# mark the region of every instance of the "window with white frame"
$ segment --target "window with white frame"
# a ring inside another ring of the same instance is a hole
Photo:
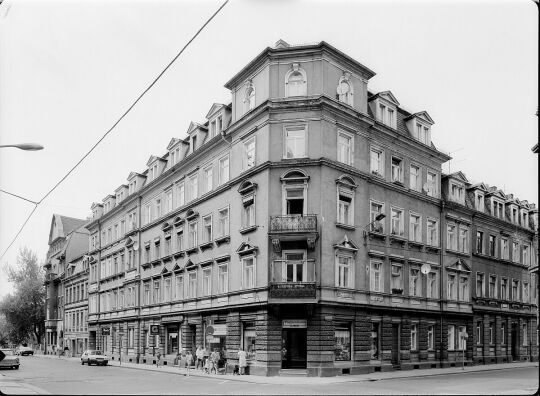
[[[434,271],[432,271],[427,274],[427,286],[426,290],[427,298],[435,299],[439,299],[438,290],[438,273]]]
[[[161,302],[160,284],[161,284],[160,280],[154,280],[153,285],[153,296],[152,303],[155,304]]]
[[[485,297],[485,277],[483,273],[481,273],[477,272],[476,279],[476,297]]]
[[[203,170],[203,183],[202,181],[203,187],[203,194],[211,191],[213,187],[213,168],[212,164],[208,164]]]
[[[466,226],[461,225],[459,228],[459,251],[463,253],[469,253],[469,228]]]
[[[163,207],[162,206],[162,201],[161,197],[158,197],[154,199],[154,203],[155,217],[157,219],[161,217],[163,213],[162,212]]]
[[[459,280],[459,300],[468,302],[469,300],[470,295],[469,290],[469,279],[467,275],[460,275]]]
[[[437,178],[437,174],[433,172],[429,171],[427,171],[427,183],[426,181],[427,190],[426,192],[428,196],[435,197],[437,196],[438,187]]]
[[[501,278],[501,294],[500,298],[504,300],[509,300],[509,294],[508,279],[506,278]]]
[[[163,301],[165,302],[169,302],[171,299],[171,278],[169,277],[164,279]]]
[[[228,291],[228,263],[225,263],[218,265],[218,293],[227,293]]]
[[[254,167],[256,163],[256,152],[255,137],[252,137],[244,142],[243,159],[243,169],[245,170]]]
[[[393,294],[402,294],[403,292],[403,269],[401,264],[393,263],[391,265],[391,290]]]
[[[507,260],[509,259],[509,245],[508,238],[502,237],[501,240],[501,258]]]
[[[283,276],[282,280],[285,282],[302,282],[306,280],[306,250],[292,250],[290,251],[283,251],[282,272]]]
[[[453,250],[457,250],[457,238],[456,233],[457,227],[455,224],[451,223],[447,223],[447,249]]]
[[[187,178],[187,185],[186,198],[187,202],[189,202],[197,198],[198,194],[198,174],[195,172]]]
[[[522,248],[522,264],[528,267],[529,265],[530,267],[530,259],[529,250],[530,250],[528,245],[523,245]]]
[[[421,289],[421,283],[420,270],[417,268],[412,268],[410,269],[409,278],[409,296],[414,297],[420,297],[422,296]]]
[[[391,157],[391,168],[392,182],[397,182],[402,183],[403,181],[403,160],[399,158],[395,157]]]
[[[353,135],[342,131],[338,131],[337,142],[337,160],[347,165],[352,165],[353,153]]]
[[[172,211],[173,207],[173,192],[171,188],[170,190],[166,191],[165,194],[165,206],[164,204],[165,213],[168,213]]]
[[[415,137],[422,143],[428,145],[432,144],[431,143],[430,132],[430,128],[427,126],[417,122],[416,126],[416,130],[415,128],[416,133]]]
[[[337,191],[338,189],[338,206],[337,211],[338,215],[337,222],[341,224],[354,225],[354,191],[352,188],[348,188],[346,185],[338,184]]]
[[[288,71],[285,77],[285,96],[288,97],[299,96],[303,96],[307,95],[307,83],[306,72],[301,68],[300,68],[298,63],[294,63],[291,70]]]
[[[518,263],[520,259],[519,254],[519,243],[514,241],[512,244],[512,260],[513,262]]]
[[[301,215],[305,214],[306,207],[305,202],[306,195],[307,189],[307,184],[297,185],[290,185],[284,184],[283,189],[284,201],[282,207],[284,214],[291,215]]]
[[[492,198],[492,215],[497,218],[502,219],[504,219],[504,204],[501,202]]]
[[[371,173],[381,176],[384,176],[384,151],[381,149],[376,148],[372,147],[370,153],[370,165]]]
[[[185,203],[185,186],[184,181],[183,181],[176,184],[176,203],[175,207],[177,208],[183,206]]]
[[[336,287],[351,288],[353,287],[353,276],[352,274],[354,258],[350,255],[339,253],[336,256]]]
[[[530,302],[529,297],[530,293],[529,284],[528,282],[523,282],[522,285],[522,302],[524,303],[528,303]]]
[[[447,344],[448,345],[447,349],[450,351],[456,350],[455,349],[455,326],[453,325],[448,325]]]
[[[416,324],[411,324],[410,331],[410,349],[414,351],[418,350],[418,325]]]
[[[175,299],[178,300],[182,300],[184,297],[184,282],[183,275],[176,275],[175,278]]]
[[[409,180],[409,188],[415,191],[420,191],[421,187],[421,170],[419,166],[412,164],[410,165]]]
[[[254,256],[250,256],[246,257],[242,257],[241,261],[242,273],[242,289],[249,289],[255,287],[255,260]]]
[[[189,298],[196,298],[197,296],[197,271],[193,271],[188,273],[188,294]]]
[[[212,215],[208,215],[204,217],[203,218],[203,243],[207,243],[212,241],[213,240],[212,219]]]
[[[226,208],[220,209],[218,212],[219,217],[218,218],[218,237],[228,236],[230,234],[229,227],[229,209],[227,206]]]
[[[176,251],[179,252],[185,250],[184,237],[184,225],[180,225],[176,230]]]
[[[198,246],[198,242],[197,229],[198,222],[196,221],[190,221],[188,225],[188,233],[189,247],[192,248]]]
[[[370,206],[370,215],[371,231],[382,233],[384,233],[384,223],[383,219],[380,220],[376,220],[376,217],[381,214],[384,214],[384,204],[382,203],[371,201]]]
[[[450,300],[457,300],[457,278],[456,274],[450,273],[448,274],[447,275],[447,299]]]
[[[454,201],[460,203],[464,204],[464,198],[465,200],[464,193],[464,187],[461,185],[455,183],[451,183],[451,195]]]
[[[492,298],[496,299],[497,297],[497,276],[495,275],[490,275],[489,278],[489,286],[488,294],[489,292],[489,297]]]
[[[219,160],[219,184],[221,185],[229,181],[229,176],[230,178],[229,171],[229,156],[227,155]]]
[[[416,242],[422,242],[421,216],[415,213],[410,212],[409,220],[410,222],[409,236],[409,240]]]
[[[438,236],[438,222],[436,219],[432,219],[428,218],[427,221],[427,244],[431,246],[437,246],[439,245]]]
[[[435,342],[434,343],[435,326],[433,325],[428,325],[427,332],[427,349],[430,350],[434,350],[434,346]]]
[[[285,140],[285,144],[283,156],[288,159],[299,158],[305,157],[306,155],[307,133],[307,129],[305,125],[295,125],[293,126],[285,126],[284,130]]]
[[[370,266],[370,290],[374,292],[383,292],[382,273],[382,262],[376,261],[371,261]]]
[[[149,202],[145,204],[144,203],[144,208],[143,213],[144,223],[147,224],[149,223],[153,220],[152,217],[151,203]]]
[[[488,251],[490,256],[495,257],[496,255],[496,237],[493,235],[489,235],[488,246]]]
[[[211,293],[211,268],[204,268],[202,272],[202,295],[205,296],[209,296]]]
[[[391,235],[402,236],[404,236],[404,213],[402,209],[391,207]]]
[[[391,127],[394,128],[396,127],[396,122],[395,109],[386,105],[387,104],[379,103],[379,120],[386,125]]]
[[[520,300],[519,295],[519,280],[512,279],[512,301],[518,301]]]

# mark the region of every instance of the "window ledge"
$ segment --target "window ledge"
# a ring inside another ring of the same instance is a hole
[[[386,240],[386,234],[380,232],[372,231],[368,231],[368,234],[370,238],[379,238],[385,240]]]
[[[180,251],[173,253],[173,255],[175,258],[179,257],[183,257],[185,255],[185,251],[183,250],[181,251]]]
[[[224,236],[222,236],[214,239],[215,242],[218,246],[223,243],[229,243],[230,241],[230,236],[228,235]]]
[[[392,183],[399,186],[404,187],[404,185],[402,181],[398,180],[392,180]]]
[[[190,255],[191,254],[196,252],[197,250],[197,246],[195,246],[185,250],[186,254]]]
[[[150,267],[151,263],[149,262],[145,262],[147,263],[142,263],[141,266],[142,268],[146,268]]]
[[[399,243],[403,245],[407,242],[406,238],[405,238],[402,236],[394,234],[391,234],[387,237],[389,237],[391,243]]]
[[[450,253],[464,257],[469,257],[470,255],[470,253],[467,253],[452,249],[446,249],[446,252],[449,253]]]
[[[408,243],[409,246],[421,248],[424,247],[424,244],[421,242],[409,240]]]
[[[253,226],[246,227],[239,230],[240,235],[241,234],[245,234],[256,230],[258,226],[256,225],[251,225]]]
[[[336,227],[338,227],[350,230],[355,230],[356,227],[353,225],[337,222],[335,222]]]
[[[210,241],[203,243],[199,245],[199,249],[202,251],[204,251],[206,249],[212,248],[213,246],[213,241]]]
[[[434,251],[436,252],[440,251],[441,248],[438,246],[431,245],[427,245],[424,247],[428,250]]]

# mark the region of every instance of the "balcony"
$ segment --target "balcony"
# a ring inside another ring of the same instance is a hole
[[[313,214],[307,215],[292,215],[269,216],[269,229],[268,233],[272,240],[274,252],[278,253],[281,252],[281,241],[292,241],[305,240],[309,249],[313,250],[315,246],[315,242],[318,237],[317,226],[317,215]]]
[[[316,295],[316,285],[315,260],[298,260],[300,261],[275,260],[272,264],[271,272],[272,276],[269,291],[269,297],[272,299],[292,299],[292,302],[297,302],[296,299],[315,299]]]

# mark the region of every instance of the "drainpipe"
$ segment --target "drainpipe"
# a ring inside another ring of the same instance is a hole
[[[136,359],[138,365],[139,364],[141,351],[140,352],[141,336],[141,321],[140,316],[141,312],[140,307],[141,306],[140,301],[141,298],[140,287],[141,282],[140,277],[140,255],[138,251],[136,252],[137,260],[137,275],[139,275],[139,280],[137,283],[138,286],[137,291],[137,337],[138,341],[137,346],[137,357]],[[137,224],[140,229],[141,222],[142,196],[138,196],[139,203],[138,208],[138,220]],[[137,240],[139,251],[141,247],[141,231],[137,231]],[[128,329],[127,329],[129,334],[129,328]],[[128,333],[127,337],[129,337]]]
[[[443,280],[444,272],[443,239],[443,227],[444,211],[445,205],[444,200],[441,199],[440,211],[439,232],[439,239],[440,249],[439,253],[440,265],[440,323],[440,362],[441,368],[443,361]]]

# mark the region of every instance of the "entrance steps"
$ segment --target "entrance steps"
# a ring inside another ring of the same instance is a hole
[[[306,369],[280,369],[279,374],[280,376],[287,377],[307,377],[308,374]]]

